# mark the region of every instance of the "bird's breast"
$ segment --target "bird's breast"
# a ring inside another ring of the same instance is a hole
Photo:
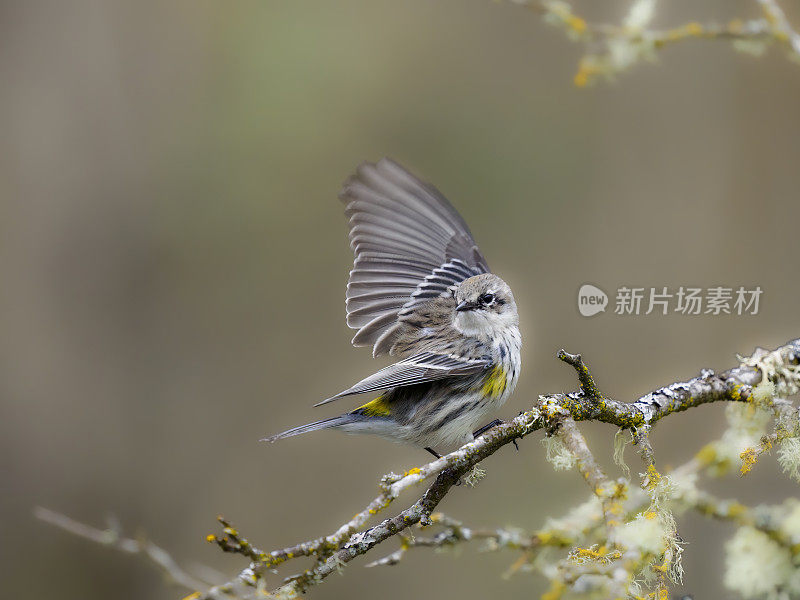
[[[485,376],[482,383],[482,393],[484,397],[488,397],[494,399],[500,398],[505,392],[508,386],[508,371],[502,364],[498,364],[489,370]]]
[[[494,351],[495,364],[483,377],[481,384],[481,391],[483,396],[497,402],[504,402],[511,393],[516,385],[519,375],[521,362],[520,357],[520,340],[518,335],[510,335],[505,339],[500,339]]]

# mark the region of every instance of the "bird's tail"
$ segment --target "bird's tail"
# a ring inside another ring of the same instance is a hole
[[[273,442],[282,439],[319,430],[337,427],[350,424],[358,418],[351,414],[345,414],[340,416],[330,418],[317,421],[293,428],[277,434],[263,438],[259,441]]]

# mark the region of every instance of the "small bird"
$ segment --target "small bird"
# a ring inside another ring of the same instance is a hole
[[[414,176],[394,161],[384,158],[375,164],[363,163],[345,184],[340,195],[349,221],[349,238],[355,257],[346,292],[347,325],[358,331],[352,341],[353,346],[372,346],[374,357],[387,354],[400,360],[314,406],[320,406],[349,395],[380,392],[376,398],[349,412],[291,429],[264,439],[269,442],[322,429],[335,429],[350,433],[372,433],[392,440],[419,445],[438,457],[435,447],[461,445],[502,421],[496,420],[473,433],[473,429],[486,415],[503,404],[516,387],[521,367],[521,339],[517,309],[511,289],[502,279],[491,273],[464,220],[437,189]]]

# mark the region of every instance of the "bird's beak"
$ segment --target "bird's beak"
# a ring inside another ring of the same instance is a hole
[[[462,312],[472,310],[477,308],[477,304],[471,302],[463,301],[456,306],[456,312]]]

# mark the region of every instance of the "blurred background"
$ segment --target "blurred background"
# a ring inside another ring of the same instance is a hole
[[[144,533],[185,565],[204,565],[231,577],[245,564],[203,541],[221,512],[260,547],[277,548],[332,531],[375,495],[379,476],[426,462],[426,452],[377,439],[324,432],[267,446],[261,436],[356,406],[356,399],[312,410],[311,405],[377,369],[367,350],[350,348],[342,297],[352,259],[337,190],[359,162],[389,155],[433,183],[461,210],[491,265],[516,291],[525,339],[523,374],[517,391],[499,416],[514,416],[542,393],[574,389],[574,372],[554,358],[559,348],[583,353],[603,390],[621,400],[632,400],[657,386],[735,364],[735,354],[799,337],[797,259],[800,69],[775,48],[761,59],[737,53],[726,43],[691,41],[664,50],[657,64],[639,66],[612,83],[579,90],[571,82],[583,50],[527,10],[484,0],[288,2],[137,2],[80,0],[0,3],[0,153],[0,466],[2,470],[0,574],[9,597],[168,599],[182,595],[143,561],[91,544],[34,520],[31,509],[40,504],[100,527],[112,513],[130,534]],[[516,554],[481,554],[472,546],[455,555],[414,551],[397,567],[365,570],[363,559],[310,593],[317,599],[353,598],[381,590],[382,597],[528,597],[545,586],[536,574],[500,578]],[[589,496],[578,474],[552,471],[536,434],[486,460],[487,477],[475,488],[457,487],[440,509],[473,525],[538,526]],[[614,315],[579,316],[576,290],[589,281],[613,294],[619,286],[762,286],[761,308],[757,316]],[[727,525],[687,515],[678,522],[686,546],[684,593],[719,599]],[[722,406],[710,405],[662,422],[652,436],[660,466],[678,465],[724,429]],[[661,2],[654,27],[759,16],[754,1]],[[797,491],[767,458],[748,477],[712,482],[711,489],[747,502],[776,502]],[[584,426],[592,448],[613,475],[611,427]],[[628,2],[576,4],[589,17],[619,22]],[[795,24],[800,8],[783,2]]]

